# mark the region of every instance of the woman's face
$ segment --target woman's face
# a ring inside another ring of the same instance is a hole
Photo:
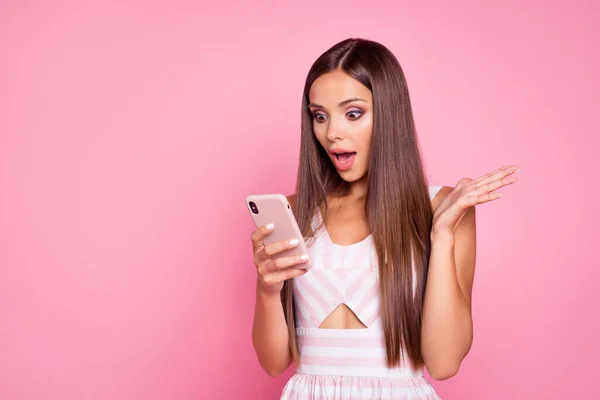
[[[309,91],[309,108],[313,118],[313,130],[317,139],[329,155],[330,159],[340,175],[346,182],[355,182],[366,176],[368,167],[370,148],[373,126],[373,100],[371,91],[358,81],[341,71],[333,71],[322,75],[314,81]]]

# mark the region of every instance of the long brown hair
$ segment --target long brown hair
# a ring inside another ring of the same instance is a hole
[[[373,95],[374,121],[368,171],[368,189],[365,209],[379,262],[379,276],[381,311],[388,366],[393,367],[403,362],[403,348],[415,369],[424,365],[420,349],[421,320],[430,249],[430,234],[433,215],[420,153],[406,80],[398,60],[386,47],[376,42],[364,39],[346,39],[331,47],[314,62],[306,78],[302,100],[301,144],[294,213],[301,229],[307,237],[312,236],[311,221],[318,207],[323,206],[327,210],[327,196],[346,184],[339,175],[314,135],[308,95],[312,83],[322,74],[340,69],[370,89]],[[291,353],[296,364],[300,361],[295,325],[292,283],[289,279],[283,284],[282,299],[289,331]]]

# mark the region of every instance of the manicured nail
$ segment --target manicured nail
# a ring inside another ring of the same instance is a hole
[[[304,261],[310,260],[309,259],[309,255],[305,254],[304,254],[300,256],[300,259]]]
[[[266,225],[266,229],[269,230],[273,229],[274,225],[273,223],[270,223]]]
[[[294,239],[296,238],[292,239],[289,242],[290,245],[294,246],[298,244],[299,243],[298,239]]]
[[[515,172],[515,173],[520,171],[522,169],[519,168],[513,172]]]

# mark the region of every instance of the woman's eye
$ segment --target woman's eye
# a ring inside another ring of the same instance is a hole
[[[355,120],[361,117],[363,113],[360,111],[351,111],[346,114],[348,115],[351,120]]]
[[[315,114],[314,113],[313,118],[317,120],[317,122],[324,122],[326,120],[326,116],[322,114]]]

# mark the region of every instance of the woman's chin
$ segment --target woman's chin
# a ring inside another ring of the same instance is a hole
[[[349,170],[347,171],[338,171],[338,173],[343,180],[348,183],[353,183],[358,181],[362,179],[365,175],[356,171]]]

